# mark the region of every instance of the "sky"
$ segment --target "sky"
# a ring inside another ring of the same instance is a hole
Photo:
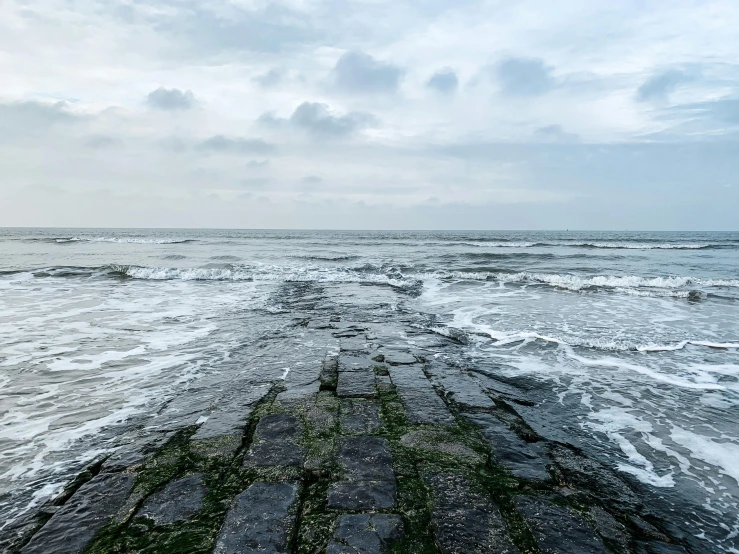
[[[2,0],[0,14],[0,226],[430,229],[550,229],[739,230],[739,3],[734,0],[561,0],[478,1],[466,0]]]

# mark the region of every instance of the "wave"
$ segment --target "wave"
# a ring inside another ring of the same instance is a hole
[[[697,244],[689,243],[683,244],[661,243],[660,244],[648,243],[614,242],[582,242],[578,243],[568,243],[554,244],[556,245],[582,247],[587,248],[626,249],[637,249],[641,250],[658,249],[663,249],[670,250],[674,249],[681,250],[689,250],[719,248],[725,248],[725,245],[707,244]]]
[[[348,261],[361,259],[361,256],[355,255],[338,255],[334,256],[306,255],[297,255],[291,257],[297,259],[302,259],[316,261]]]
[[[572,337],[564,338],[545,335],[533,331],[509,332],[498,332],[484,326],[478,326],[473,335],[484,336],[493,340],[496,347],[512,345],[527,341],[536,340],[571,347],[577,347],[610,351],[655,352],[661,352],[681,350],[691,345],[701,347],[716,349],[739,349],[739,342],[729,342],[723,343],[694,339],[689,339],[670,344],[642,344],[600,337]],[[456,337],[460,335],[468,336],[469,331],[446,326],[431,328],[435,332],[450,337]]]
[[[177,244],[195,242],[195,239],[158,239],[146,238],[124,237],[78,237],[57,237],[50,239],[42,239],[46,242],[54,242],[60,244],[68,243],[85,242],[120,243],[143,244]]]
[[[691,243],[669,243],[627,242],[577,242],[565,241],[543,242],[468,242],[464,241],[457,244],[477,247],[516,248],[526,248],[539,247],[543,248],[556,247],[568,247],[602,249],[657,250],[691,250],[735,248],[737,244]]]
[[[668,289],[678,289],[690,286],[713,287],[739,287],[739,279],[708,279],[693,277],[666,277],[610,276],[606,275],[600,276],[586,277],[567,274],[541,274],[525,272],[513,273],[477,273],[455,272],[438,272],[435,276],[448,279],[453,278],[476,280],[492,280],[504,283],[519,283],[546,284],[554,287],[577,291],[593,288],[629,289],[647,288]]]

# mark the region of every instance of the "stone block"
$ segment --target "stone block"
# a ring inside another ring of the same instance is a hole
[[[287,554],[292,536],[294,532],[298,499],[298,485],[294,483],[273,483],[257,482],[235,498],[228,512],[217,539],[213,554]]]

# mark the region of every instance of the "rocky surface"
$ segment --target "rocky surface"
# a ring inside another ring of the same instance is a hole
[[[25,554],[43,554],[52,552],[62,554],[82,553],[94,537],[111,519],[123,505],[132,487],[134,479],[133,475],[122,473],[101,473],[85,484],[70,498],[33,537],[21,551]]]
[[[295,524],[298,487],[296,483],[271,483],[257,482],[236,497],[228,513],[213,550],[214,554],[287,554],[290,549],[290,542]]]
[[[195,474],[171,481],[160,491],[155,493],[148,497],[139,511],[138,516],[149,518],[157,525],[167,525],[190,519],[203,508],[204,499],[207,493],[207,488],[203,482],[203,474]]]
[[[565,442],[551,423],[531,415],[537,408],[527,384],[496,379],[490,368],[463,368],[438,355],[465,337],[439,336],[408,314],[394,312],[384,322],[325,315],[326,298],[309,285],[296,283],[281,301],[306,312],[293,323],[307,350],[304,359],[270,387],[253,386],[240,377],[214,391],[204,385],[165,407],[146,429],[122,438],[123,448],[96,464],[55,499],[10,530],[0,545],[9,552],[114,553],[152,552],[337,554],[422,553],[580,553],[675,554],[700,552],[689,539],[671,533],[670,522],[643,508],[643,493],[607,465]],[[256,361],[281,367],[279,349],[274,349]]]

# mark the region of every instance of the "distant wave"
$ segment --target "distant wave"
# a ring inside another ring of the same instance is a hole
[[[573,347],[591,348],[597,350],[645,352],[658,352],[682,350],[690,345],[708,348],[721,349],[739,349],[739,342],[729,342],[723,343],[710,341],[689,339],[670,344],[642,344],[625,341],[599,337],[570,337],[564,338],[545,335],[531,331],[509,332],[500,332],[489,329],[480,328],[473,333],[477,335],[487,336],[495,341],[495,345],[499,347],[519,343],[523,341],[538,340]],[[466,335],[465,331],[451,327],[436,327],[431,330],[443,335],[448,336]]]
[[[610,288],[642,288],[677,289],[693,285],[707,287],[739,287],[739,279],[708,279],[693,277],[657,277],[651,278],[636,276],[599,276],[587,277],[565,274],[544,274],[524,272],[514,273],[483,273],[439,272],[438,276],[449,278],[455,278],[481,280],[494,280],[506,283],[523,283],[544,284],[575,291],[601,287]]]
[[[122,237],[78,237],[57,237],[50,239],[41,239],[47,242],[53,242],[62,244],[66,243],[85,242],[120,243],[143,244],[178,244],[182,243],[195,242],[195,239],[162,239],[144,238]]]
[[[335,256],[327,255],[297,255],[291,256],[292,258],[299,259],[318,261],[344,261],[357,260],[362,258],[358,255],[352,255],[346,254],[344,255],[333,255]]]
[[[509,248],[554,247],[591,248],[598,249],[660,250],[691,250],[737,248],[739,245],[735,244],[725,244],[703,243],[699,244],[691,243],[660,243],[638,242],[573,242],[569,241],[535,242],[469,242],[463,241],[458,244],[479,247]]]

